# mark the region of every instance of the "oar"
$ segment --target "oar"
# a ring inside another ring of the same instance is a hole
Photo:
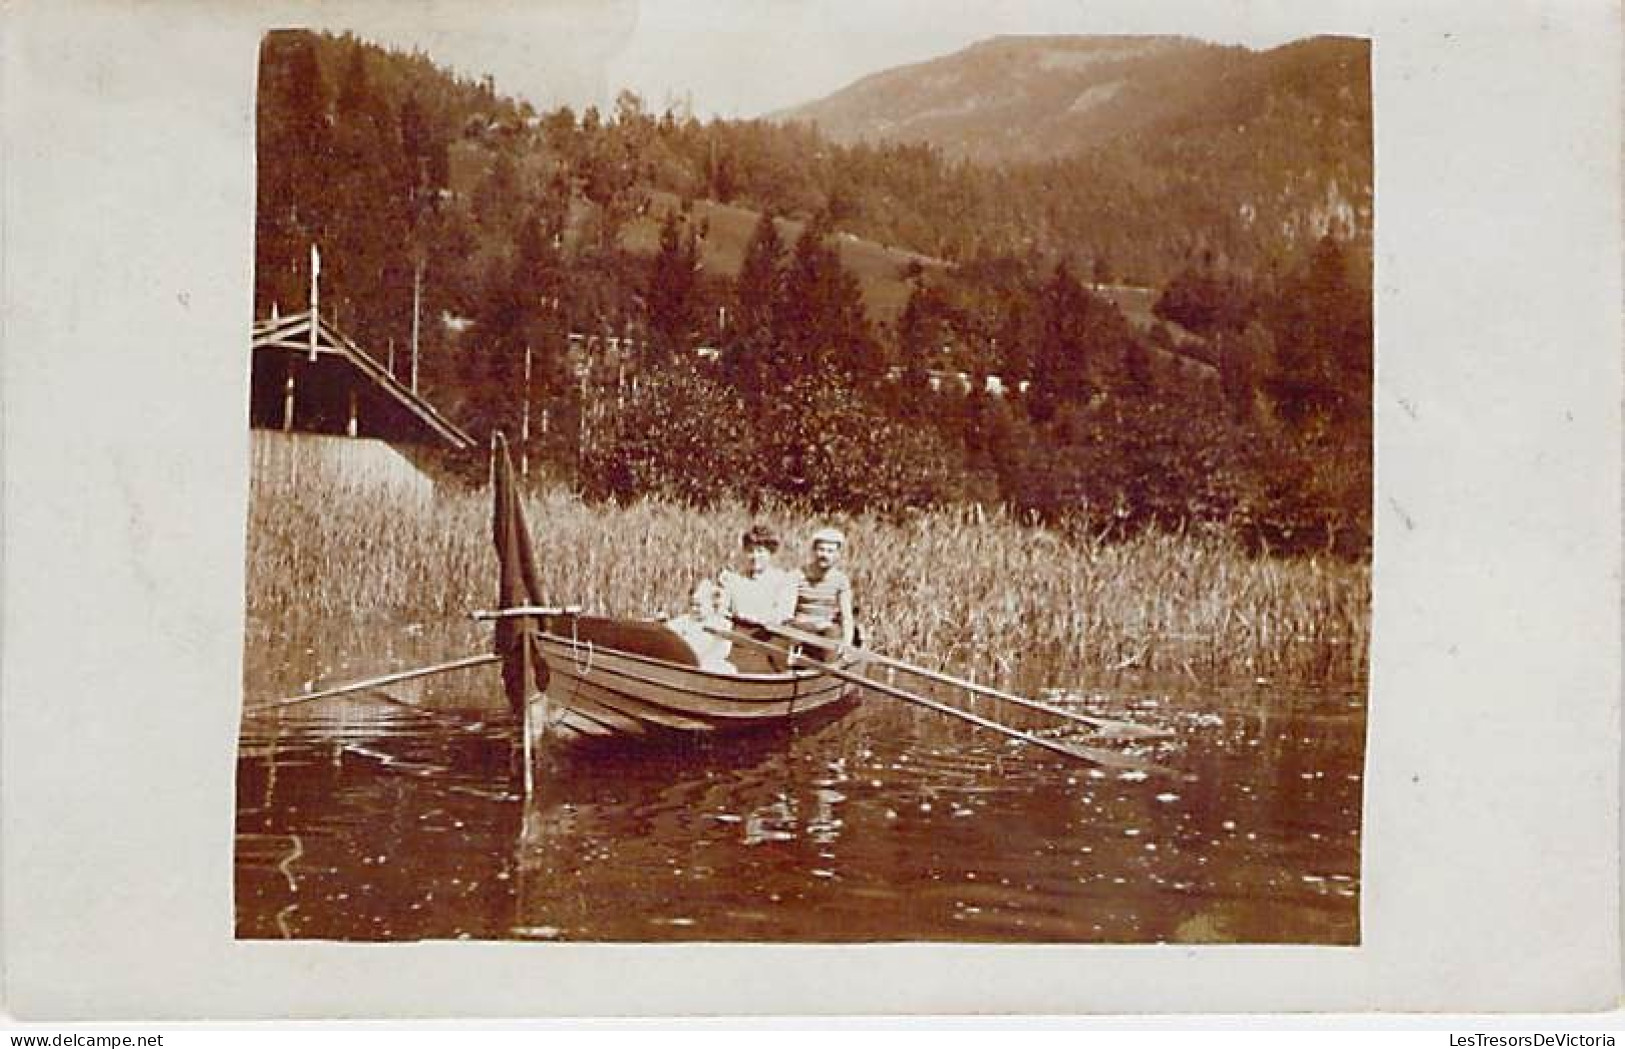
[[[357,692],[440,673],[479,666],[500,661],[501,656],[486,653],[410,670],[397,672],[313,692],[290,698],[247,705],[244,709],[245,714],[252,714]]]
[[[416,704],[402,700],[378,689],[371,691],[370,695],[373,700],[400,708],[421,718],[467,732],[483,732],[487,726],[482,722],[470,722],[433,711],[427,710]]]
[[[893,698],[916,704],[1062,755],[1105,767],[1162,772],[1170,771],[1128,758],[1109,750],[1064,744],[1037,736],[881,682],[873,681],[865,677],[797,653],[790,653],[791,664],[808,667]],[[711,631],[732,641],[770,650],[784,656],[783,649],[745,634],[719,627],[706,627]]]
[[[1152,738],[1172,735],[1168,730],[1149,728],[1132,723],[1090,716],[1006,692],[966,679],[933,670],[865,648],[862,652],[868,660],[937,682],[988,696],[1020,706],[1129,737]],[[752,624],[778,636],[806,645],[829,648],[832,640],[781,625]]]

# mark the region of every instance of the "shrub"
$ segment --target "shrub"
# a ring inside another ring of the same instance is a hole
[[[807,378],[788,386],[768,407],[758,440],[764,487],[818,509],[889,512],[935,504],[951,499],[960,470],[957,458],[925,429],[905,427],[862,399],[851,387]]]
[[[636,389],[628,393],[614,417],[605,420],[582,450],[581,481],[588,495],[624,499],[645,495],[662,495],[702,507],[753,488],[757,471],[755,443],[742,401],[729,389],[691,364],[680,362],[646,372]]]
[[[704,507],[731,495],[754,505],[769,497],[819,510],[894,512],[937,504],[955,497],[962,472],[958,452],[944,452],[926,431],[900,425],[840,381],[801,380],[774,395],[753,418],[740,397],[710,373],[688,363],[672,363],[646,373],[635,392],[627,394],[612,418],[606,418],[582,452],[582,487],[589,496],[625,499],[654,495]]]

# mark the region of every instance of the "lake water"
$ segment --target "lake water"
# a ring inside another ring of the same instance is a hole
[[[548,746],[538,756],[534,797],[523,800],[494,667],[244,719],[238,762],[236,920],[240,938],[860,942],[864,941],[1358,943],[1364,689],[1291,690],[1264,682],[1226,688],[1126,677],[1066,697],[1077,710],[1171,730],[1172,735],[1129,750],[1170,772],[1146,774],[1098,769],[878,695],[798,731],[693,746],[583,750]],[[301,691],[285,647],[250,645],[249,696]],[[1046,719],[940,691],[933,694],[1030,729]],[[394,651],[395,666],[414,666],[411,651]],[[364,676],[330,666],[331,681]]]

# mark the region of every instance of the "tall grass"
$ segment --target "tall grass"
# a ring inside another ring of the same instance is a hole
[[[1307,683],[1357,684],[1366,678],[1370,571],[1366,563],[1256,558],[1222,537],[1148,534],[1123,542],[1094,541],[1026,525],[1001,514],[942,510],[898,523],[863,515],[838,520],[849,536],[847,560],[866,633],[875,647],[899,657],[1009,684],[1069,683],[1132,667],[1218,682],[1260,678]],[[427,502],[381,499],[375,491],[307,472],[292,486],[284,475],[255,477],[248,542],[248,613],[261,637],[291,623],[388,624],[466,621],[470,610],[490,607],[497,586],[487,495],[446,492]],[[531,494],[525,502],[547,599],[601,613],[637,616],[680,611],[695,581],[733,559],[738,537],[754,517],[737,503],[702,511],[654,499],[626,506],[590,505],[556,487]],[[806,538],[823,520],[780,508],[760,515],[788,538],[779,560],[788,567],[800,562]]]

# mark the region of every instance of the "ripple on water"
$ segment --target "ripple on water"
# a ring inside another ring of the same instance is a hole
[[[1295,703],[1266,722],[1237,697],[1146,696],[1089,696],[1079,705],[1112,717],[1130,710],[1176,736],[1131,746],[1194,779],[1173,786],[1164,776],[1108,772],[876,701],[814,731],[778,739],[655,752],[543,753],[533,803],[522,805],[509,777],[511,745],[488,711],[442,706],[437,713],[482,726],[472,733],[405,713],[357,717],[354,706],[246,722],[239,762],[237,880],[238,934],[251,937],[639,940],[949,940],[1063,942],[1354,942],[1358,932],[1362,727],[1336,696],[1337,720],[1319,720],[1316,702]],[[297,835],[303,855],[284,864]]]

